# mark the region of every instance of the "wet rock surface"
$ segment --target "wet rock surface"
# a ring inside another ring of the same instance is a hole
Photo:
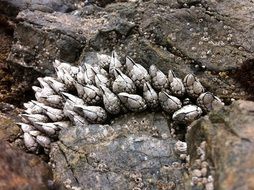
[[[193,123],[187,134],[188,154],[190,154],[190,168],[195,169],[196,159],[200,157],[196,150],[202,142],[206,142],[206,146],[205,150],[206,154],[206,159],[209,163],[210,167],[213,171],[213,176],[215,181],[214,185],[214,189],[254,189],[253,178],[254,180],[253,163],[254,158],[253,133],[254,114],[253,116],[254,103],[249,101],[236,101],[231,106],[223,108],[217,111],[213,111],[207,116]]]
[[[79,187],[82,189],[133,189],[137,188],[144,189],[183,189],[183,174],[185,169],[175,152],[174,147],[176,140],[171,136],[167,121],[164,116],[159,113],[143,113],[141,114],[130,114],[121,116],[113,121],[111,125],[91,125],[80,127],[71,127],[60,132],[59,141],[53,145],[50,156],[53,167],[54,176],[57,181],[61,181],[65,183],[66,187]]]
[[[0,149],[1,153],[0,158],[0,165],[1,169],[0,176],[0,189],[10,190],[13,189],[19,190],[30,189],[39,189],[44,190],[49,189],[49,184],[51,180],[52,174],[49,167],[35,155],[27,154],[17,149],[12,147],[6,142],[1,140],[0,145]]]

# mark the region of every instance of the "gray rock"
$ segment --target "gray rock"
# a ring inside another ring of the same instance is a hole
[[[253,189],[254,171],[253,173],[254,163],[253,164],[254,156],[254,150],[253,145],[254,139],[253,132],[254,128],[253,127],[254,119],[253,115],[254,107],[254,102],[246,101],[235,101],[232,105],[210,113],[209,115],[202,118],[192,124],[190,129],[187,134],[188,152],[190,155],[190,168],[195,168],[195,160],[200,157],[196,151],[202,141],[205,141],[207,145],[205,151],[206,159],[209,163],[211,169],[212,167],[214,171],[213,178],[214,176],[214,189]]]
[[[162,186],[173,187],[176,189],[183,189],[182,176],[184,170],[180,161],[174,151],[174,145],[177,141],[171,137],[166,118],[160,114],[150,113],[144,113],[140,114],[130,114],[121,116],[113,121],[111,125],[90,125],[82,127],[72,127],[61,131],[59,138],[60,141],[54,144],[50,155],[54,170],[53,170],[56,180],[66,182],[71,186],[79,187],[82,189],[131,189],[135,187],[151,189],[158,189]]]
[[[33,10],[39,10],[45,12],[55,12],[53,11],[62,12],[69,12],[75,9],[74,2],[78,3],[78,0],[73,1],[69,0],[32,0],[34,1],[28,0],[0,0],[0,12],[8,16],[13,17],[17,16],[18,12],[26,9]]]
[[[16,42],[13,46],[9,59],[9,63],[16,63],[32,68],[45,74],[53,73],[51,64],[53,59],[59,59],[76,64],[82,62],[87,52],[94,50],[109,54],[114,48],[122,56],[129,55],[147,68],[152,64],[156,65],[165,73],[172,68],[179,77],[183,77],[188,73],[196,73],[206,88],[228,101],[232,98],[242,98],[247,96],[245,92],[240,89],[241,85],[234,80],[233,72],[239,69],[243,62],[253,57],[253,46],[251,21],[244,15],[252,15],[251,8],[244,10],[236,7],[243,5],[250,8],[249,2],[235,3],[239,1],[231,1],[226,5],[224,1],[219,3],[212,1],[167,1],[161,0],[159,1],[149,1],[141,3],[113,3],[103,8],[99,8],[92,4],[79,8],[73,15],[65,13],[45,13],[37,11],[22,11],[17,17],[22,21],[17,26],[15,34]],[[238,11],[231,11],[235,7]]]

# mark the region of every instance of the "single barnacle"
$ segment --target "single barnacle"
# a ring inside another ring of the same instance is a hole
[[[79,67],[79,71],[76,76],[76,78],[77,82],[83,85],[86,84],[85,76],[85,72],[83,68],[80,66]]]
[[[145,82],[151,82],[151,78],[146,69],[141,65],[134,62],[131,58],[127,56],[126,58],[127,74],[132,80],[134,83],[138,88],[143,90],[143,86]]]
[[[65,116],[62,109],[53,108],[49,106],[47,106],[41,103],[35,101],[31,101],[37,105],[42,107],[43,109],[43,113],[47,115],[51,120],[55,122],[55,121],[59,121],[63,120],[63,119]]]
[[[159,104],[158,95],[156,92],[148,82],[146,82],[145,84],[144,82],[143,93],[143,98],[145,99],[147,106],[153,109],[154,108],[158,107]]]
[[[159,98],[160,104],[163,110],[169,113],[173,113],[174,112],[182,107],[182,103],[181,102],[177,97],[169,95],[169,94],[163,91],[159,93]]]
[[[67,110],[66,113],[66,115],[74,125],[74,126],[83,127],[87,125],[88,125],[88,121],[82,116],[81,116],[74,111]]]
[[[43,108],[37,105],[31,101],[30,101],[26,103],[24,103],[24,107],[26,108],[25,112],[28,114],[38,114],[43,113]]]
[[[178,96],[180,97],[184,95],[185,91],[185,88],[183,83],[181,79],[176,77],[175,73],[171,70],[169,70],[168,75],[169,86],[170,90],[173,95]]]
[[[154,65],[151,65],[149,69],[149,73],[151,77],[152,84],[155,89],[159,91],[166,89],[168,86],[168,81],[167,76]]]
[[[213,95],[214,94],[210,92],[206,92],[201,94],[200,95],[197,99],[197,103],[199,107],[200,106],[205,112],[208,112],[214,109],[214,108],[224,106],[224,104],[217,96]]]
[[[51,141],[49,137],[42,135],[37,135],[36,138],[37,143],[43,147],[46,154],[47,152],[48,154],[50,147]]]
[[[59,60],[55,60],[53,63],[53,67],[55,68],[57,76],[58,76],[58,74],[62,75],[59,73],[57,72],[59,72],[63,71],[61,70],[64,69],[69,72],[70,72],[71,68],[71,65],[67,63],[61,62]]]
[[[35,126],[36,129],[45,134],[49,136],[50,137],[57,137],[58,133],[58,132],[60,129],[56,124],[52,123],[46,123],[40,122],[36,122],[34,126]]]
[[[104,69],[99,66],[95,65],[93,68],[93,71],[98,74],[101,74],[108,78],[109,78],[109,73]]]
[[[76,80],[77,80],[77,76],[79,72],[79,67],[75,66],[71,66],[70,69],[70,71],[69,72],[73,79],[74,78]]]
[[[25,132],[29,132],[35,130],[35,127],[29,124],[25,123],[16,123],[21,126],[22,131],[25,133]]]
[[[75,80],[67,70],[63,69],[60,70],[62,71],[60,76],[58,77],[60,81],[61,80],[66,86],[66,88],[71,89],[74,87]]]
[[[74,105],[85,105],[85,104],[84,100],[71,94],[67,93],[62,93],[63,97],[65,98],[65,102],[63,108],[64,115],[68,116],[67,111],[73,111]]]
[[[121,93],[119,93],[118,96],[123,104],[130,110],[134,112],[139,112],[145,110],[147,107],[145,100],[140,96],[135,94],[130,94],[123,92]]]
[[[62,92],[67,91],[66,85],[63,83],[59,81],[52,77],[44,77],[44,81],[56,92],[58,93]]]
[[[111,84],[109,79],[105,76],[99,73],[96,73],[95,76],[95,83],[98,88],[101,84],[102,85],[105,86],[109,88],[110,88],[110,84]]]
[[[92,66],[88,64],[84,63],[86,64],[83,64],[84,74],[84,80],[86,84],[90,85],[94,85],[95,83],[95,73],[92,69]]]
[[[87,85],[83,86],[77,83],[75,84],[78,94],[78,96],[83,99],[86,104],[93,105],[99,105],[97,104],[101,103],[102,99],[102,95],[100,89],[93,85]]]
[[[115,80],[113,81],[112,88],[113,92],[117,94],[123,92],[129,93],[131,94],[136,93],[136,87],[133,81],[126,75],[122,73],[119,69],[115,69],[114,73],[115,77]]]
[[[48,122],[49,120],[50,119],[46,116],[42,114],[21,114],[21,116],[33,123],[40,122]]]
[[[36,96],[39,97],[36,99],[40,102],[46,104],[44,105],[49,105],[49,106],[61,108],[63,103],[63,98],[59,95],[50,95],[46,96],[44,95],[40,95],[40,97]]]
[[[107,118],[107,114],[105,110],[102,107],[98,106],[87,106],[75,105],[74,107],[75,111],[82,115],[91,123],[103,123],[105,122]]]
[[[121,103],[119,99],[110,89],[105,86],[103,86],[101,85],[100,87],[102,91],[103,95],[103,103],[106,110],[107,111],[111,114],[116,114],[120,113],[121,109]]]
[[[35,138],[28,132],[24,132],[23,136],[25,147],[26,147],[28,151],[35,152],[39,151],[38,150],[39,145],[38,144]]]
[[[97,57],[97,64],[102,68],[109,68],[109,65],[111,61],[111,56],[104,54],[97,53],[96,55]]]
[[[201,108],[195,105],[188,105],[184,106],[180,109],[175,112],[172,117],[173,120],[177,123],[179,123],[188,124],[197,119],[201,116],[202,112]]]
[[[197,78],[197,77],[192,74],[187,74],[189,75],[186,75],[183,81],[187,92],[189,96],[196,98],[202,93],[204,92],[204,88],[200,82]]]
[[[123,68],[123,67],[116,52],[114,51],[112,51],[111,61],[110,62],[109,69],[109,73],[112,78],[114,75],[115,68],[116,69],[122,70]]]

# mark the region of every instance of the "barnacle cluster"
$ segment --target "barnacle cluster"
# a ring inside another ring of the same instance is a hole
[[[148,71],[142,66],[127,56],[125,64],[121,63],[119,58],[114,50],[111,57],[103,54],[98,54],[98,65],[92,65],[85,63],[79,66],[74,66],[56,60],[53,64],[56,71],[56,77],[50,77],[38,78],[41,87],[34,86],[32,87],[35,92],[36,99],[24,104],[26,109],[24,114],[22,114],[23,122],[19,123],[24,133],[23,137],[25,146],[29,151],[36,152],[43,147],[46,153],[49,151],[51,141],[57,139],[58,133],[61,128],[72,126],[84,126],[90,123],[102,124],[108,121],[113,116],[128,112],[140,112],[147,109],[154,110],[162,109],[163,111],[172,116],[172,120],[177,124],[179,123],[188,124],[200,117],[202,114],[212,110],[215,104],[223,105],[222,101],[210,92],[206,92],[199,80],[192,74],[188,74],[183,80],[177,77],[171,69],[167,76],[154,65],[151,65]]]

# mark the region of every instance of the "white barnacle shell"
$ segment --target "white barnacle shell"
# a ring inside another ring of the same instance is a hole
[[[123,104],[130,110],[134,112],[139,112],[145,110],[147,107],[145,100],[140,96],[135,94],[130,94],[123,92],[121,93],[119,93],[118,96]]]
[[[64,83],[61,82],[52,77],[44,77],[44,81],[56,92],[58,93],[62,92],[67,91],[67,89]]]
[[[66,88],[71,89],[74,87],[75,80],[71,75],[69,72],[64,69],[60,69],[62,70],[62,74],[59,78],[59,80],[61,80],[66,86]]]
[[[60,70],[60,73],[62,69],[64,69],[69,72],[70,72],[71,68],[71,65],[67,63],[63,62],[58,61],[60,60],[56,60],[53,62],[53,66],[55,69],[58,77],[58,73]]]
[[[97,104],[101,103],[102,99],[102,94],[99,88],[93,85],[87,85],[83,86],[78,84],[76,87],[79,97],[81,97],[84,101],[86,104],[93,105],[99,105]]]
[[[154,108],[158,107],[159,103],[158,94],[156,92],[148,82],[146,82],[145,84],[144,82],[143,93],[143,98],[145,99],[147,106],[153,109]]]
[[[171,70],[169,70],[168,75],[169,86],[170,90],[173,95],[181,97],[182,96],[185,94],[185,88],[183,83],[181,79],[176,77],[174,72]]]
[[[28,151],[35,152],[38,150],[38,144],[34,137],[30,134],[28,132],[24,132],[23,139],[24,139],[24,143]]]
[[[16,123],[21,126],[22,131],[25,133],[25,132],[29,133],[31,131],[35,130],[34,126],[31,125],[26,123]]]
[[[110,63],[109,68],[109,72],[110,76],[114,76],[114,70],[117,69],[121,70],[123,69],[123,65],[122,65],[116,52],[114,51],[112,51],[112,54]]]
[[[115,76],[115,80],[113,81],[112,88],[113,92],[117,94],[122,92],[131,93],[129,94],[133,93],[136,93],[136,87],[133,81],[126,75],[122,73],[119,69],[115,69],[114,74]]]
[[[35,103],[37,105],[42,107],[43,109],[43,113],[49,117],[52,121],[59,121],[63,120],[64,116],[65,117],[62,109],[53,108],[49,106],[47,106],[41,103],[34,101],[32,102]],[[40,122],[39,120],[38,122]]]
[[[97,64],[102,68],[109,68],[109,65],[111,61],[111,57],[109,55],[97,53],[96,55],[97,57],[98,63]]]
[[[151,82],[151,78],[146,69],[141,65],[134,62],[131,58],[127,56],[126,58],[127,74],[132,80],[134,83],[138,88],[143,90],[143,86],[145,82]],[[130,69],[131,68],[133,69]]]
[[[76,66],[72,66],[71,65],[70,70],[69,72],[72,77],[76,80],[77,80],[77,75],[79,72],[79,67]]]
[[[48,153],[48,152],[50,148],[51,141],[49,137],[42,135],[38,135],[37,137],[36,135],[36,140],[38,143],[39,144],[43,147],[45,152]]]
[[[27,119],[31,122],[33,123],[40,122],[48,122],[49,120],[50,119],[46,116],[42,114],[21,114],[21,116],[26,118]]]
[[[102,85],[108,87],[109,89],[111,84],[109,79],[105,76],[99,73],[96,73],[95,76],[95,83],[97,87],[101,86]]]
[[[184,106],[180,109],[175,112],[172,117],[173,120],[177,123],[189,124],[190,123],[197,119],[201,116],[202,112],[201,108],[195,105],[188,105]]]
[[[85,63],[83,64],[84,74],[84,80],[86,84],[93,85],[95,84],[95,72],[93,70],[91,65]]]
[[[159,93],[159,98],[160,104],[163,110],[169,113],[173,113],[174,112],[182,107],[182,103],[181,103],[180,99],[177,98],[177,97],[169,95],[169,94],[163,91]]]
[[[212,93],[210,92],[206,92],[201,94],[200,95],[197,99],[197,103],[199,107],[200,106],[205,112],[208,112],[218,107],[219,109],[222,106],[224,106],[224,103],[216,96]]]
[[[200,82],[197,78],[197,77],[192,74],[187,74],[189,75],[186,75],[183,81],[187,92],[189,96],[196,98],[197,97],[202,93],[204,92],[204,88]]]
[[[121,103],[119,99],[110,89],[105,86],[101,85],[100,87],[102,91],[103,95],[103,103],[106,110],[107,111],[111,114],[116,114],[120,113],[121,109]]]
[[[84,103],[83,99],[80,98],[68,93],[62,93],[62,94],[66,101],[65,102],[63,107],[63,111],[66,116],[67,116],[69,115],[65,112],[68,111],[73,111],[74,105],[85,105],[85,101]]]
[[[53,123],[46,123],[40,122],[36,122],[35,124],[35,128],[41,132],[51,137],[56,137],[57,133],[60,129],[61,128],[57,128],[59,127]]]
[[[85,73],[84,69],[80,66],[79,67],[79,71],[76,76],[76,78],[77,82],[83,85],[86,84],[85,77]]]
[[[66,111],[66,115],[74,125],[79,127],[83,127],[87,125],[88,125],[88,121],[82,116],[81,116],[74,111],[68,110]]]
[[[44,96],[46,95],[41,95],[37,100],[40,102],[45,104],[46,105],[52,106],[55,107],[62,107],[63,98],[59,95],[52,95]]]
[[[149,69],[149,73],[151,77],[152,84],[155,89],[160,91],[166,89],[168,86],[168,81],[167,76],[154,65],[151,65]]]
[[[81,114],[91,123],[104,123],[106,121],[107,117],[107,113],[102,107],[98,106],[83,106],[77,105],[75,106],[74,107],[76,112],[80,113]]]
[[[26,103],[24,103],[24,107],[26,108],[25,112],[28,114],[38,114],[43,113],[43,109],[42,107],[37,105],[31,101],[30,101]]]

